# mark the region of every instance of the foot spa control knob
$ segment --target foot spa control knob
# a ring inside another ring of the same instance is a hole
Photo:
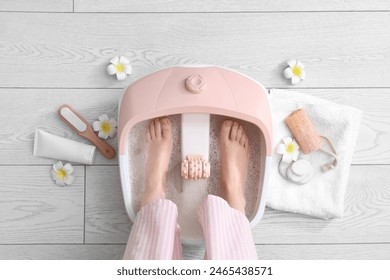
[[[181,176],[186,179],[197,180],[210,178],[210,163],[206,160],[200,155],[188,155],[186,160],[183,160],[181,166]]]
[[[194,94],[197,94],[202,93],[206,86],[206,80],[200,75],[191,75],[185,80],[185,84],[186,90]]]

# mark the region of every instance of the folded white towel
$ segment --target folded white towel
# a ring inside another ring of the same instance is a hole
[[[344,209],[344,201],[350,166],[358,132],[361,116],[361,111],[351,107],[337,104],[309,95],[293,91],[271,89],[270,94],[273,122],[273,157],[271,169],[271,175],[267,206],[279,210],[303,214],[325,219],[343,217]],[[278,165],[281,155],[275,153],[276,147],[282,139],[288,136],[293,136],[283,120],[294,111],[300,108],[304,108],[318,133],[332,140],[338,154],[338,162],[336,168],[325,173],[322,172],[320,166],[331,161],[331,157],[320,151],[313,152],[307,156],[300,152],[300,157],[307,159],[314,166],[314,175],[311,181],[304,185],[297,185],[284,180],[278,172]]]

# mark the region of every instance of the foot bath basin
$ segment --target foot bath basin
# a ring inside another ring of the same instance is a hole
[[[159,117],[167,116],[172,123],[173,137],[173,149],[170,160],[166,197],[177,204],[179,217],[178,221],[181,228],[181,236],[184,244],[201,244],[203,239],[201,227],[197,220],[198,205],[207,194],[219,195],[220,182],[219,141],[221,125],[225,119],[235,120],[244,126],[250,145],[248,173],[244,193],[246,201],[246,214],[252,228],[259,222],[264,212],[271,159],[272,143],[272,123],[267,91],[261,84],[250,78],[232,70],[214,66],[177,66],[158,71],[136,81],[126,88],[120,100],[118,121],[119,156],[120,175],[125,206],[129,217],[133,222],[139,209],[145,180],[145,167],[147,156],[146,134],[150,120]],[[199,172],[193,171],[194,165]]]

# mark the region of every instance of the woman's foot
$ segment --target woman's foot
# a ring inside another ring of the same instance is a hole
[[[222,125],[220,139],[220,162],[221,168],[220,172],[221,178],[221,197],[227,201],[229,205],[245,214],[245,208],[244,187],[246,182],[249,154],[249,143],[248,138],[243,128],[243,126],[236,122],[229,120],[225,120]]]
[[[164,118],[156,119],[150,121],[147,136],[148,146],[148,150],[145,179],[145,187],[141,203],[141,208],[156,199],[165,198],[165,191],[168,173],[168,167],[173,144],[172,135],[172,126],[170,120],[165,117]]]

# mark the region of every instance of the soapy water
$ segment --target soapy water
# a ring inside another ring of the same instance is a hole
[[[198,220],[198,208],[204,197],[208,194],[219,195],[220,177],[219,146],[220,129],[224,120],[233,118],[211,114],[210,119],[209,160],[211,167],[211,177],[205,180],[195,181],[183,179],[180,172],[182,159],[180,134],[181,120],[181,115],[170,115],[169,118],[172,124],[173,140],[173,147],[169,167],[166,198],[171,200],[178,206],[178,220],[181,230],[181,236],[185,238],[198,239],[202,239],[202,230]],[[143,192],[146,173],[147,147],[146,138],[149,121],[144,121],[137,124],[130,130],[128,142],[129,162],[129,173],[131,186],[132,204],[135,214],[139,211],[141,199]],[[246,185],[245,189],[246,209],[246,214],[249,219],[253,215],[257,208],[259,190],[263,177],[263,168],[262,153],[264,150],[261,146],[262,135],[260,129],[256,126],[250,123],[240,120],[237,121],[243,125],[248,137],[250,145],[250,155]]]

